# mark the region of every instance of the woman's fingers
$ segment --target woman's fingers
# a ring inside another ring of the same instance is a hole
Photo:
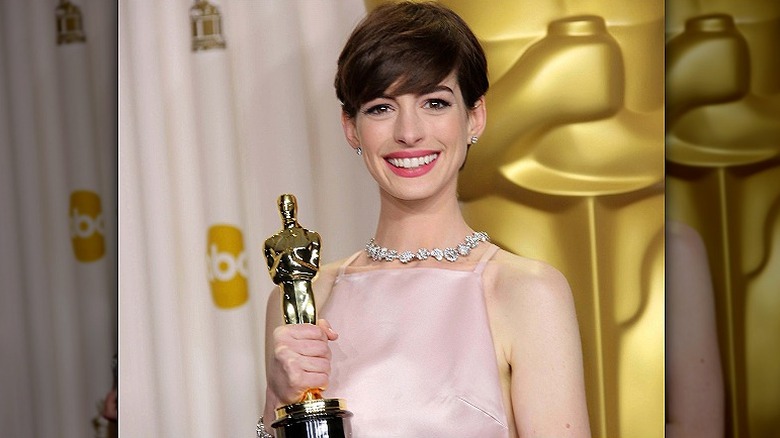
[[[289,402],[295,401],[305,391],[311,388],[327,388],[331,367],[331,352],[328,342],[336,339],[338,335],[326,320],[320,319],[316,325],[308,324],[298,324],[284,325],[276,328],[273,333],[274,349],[274,360],[269,371],[269,383],[282,401]]]
[[[321,327],[311,324],[288,324],[277,327],[274,331],[274,338],[281,341],[288,339],[294,339],[299,340],[308,339],[313,340],[318,339],[324,341],[328,339],[324,331]]]
[[[332,329],[331,325],[327,320],[323,319],[319,319],[317,322],[317,326],[318,326],[323,330],[326,335],[328,339],[332,341],[338,339],[338,333]]]
[[[290,342],[278,343],[275,349],[275,355],[278,361],[284,361],[297,360],[300,358],[321,358],[329,361],[331,357],[331,352],[329,347],[325,341],[317,340],[295,340]]]
[[[323,388],[327,387],[330,370],[330,359],[316,358],[299,356],[283,362],[282,367],[286,373],[292,386],[296,389],[297,394],[309,388]]]

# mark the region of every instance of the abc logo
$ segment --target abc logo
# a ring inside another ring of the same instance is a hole
[[[78,261],[89,262],[102,258],[105,253],[104,226],[100,198],[97,193],[89,191],[75,191],[71,193],[69,210],[70,222],[70,234],[75,255]]]
[[[230,308],[239,306],[246,302],[248,297],[248,287],[247,280],[248,264],[243,245],[243,239],[241,231],[237,228],[229,225],[212,225],[208,231],[206,258],[207,277],[211,287],[212,297],[216,305],[221,308]]]

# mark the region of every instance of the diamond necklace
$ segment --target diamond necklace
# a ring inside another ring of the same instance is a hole
[[[404,264],[414,260],[425,260],[431,257],[439,261],[446,260],[450,262],[454,262],[458,260],[459,256],[466,256],[482,242],[489,242],[490,238],[486,232],[480,231],[466,236],[464,241],[453,247],[448,247],[444,249],[436,248],[430,250],[425,248],[421,248],[415,252],[409,251],[400,252],[377,245],[373,237],[367,243],[365,249],[367,255],[374,261],[384,261],[391,262],[397,260]]]

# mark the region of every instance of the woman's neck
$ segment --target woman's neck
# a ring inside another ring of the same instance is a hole
[[[423,247],[430,248],[448,246],[456,244],[473,231],[464,221],[456,195],[440,196],[412,201],[405,201],[394,198],[386,193],[382,193],[380,214],[376,232],[375,239],[378,245],[399,250],[413,250]]]

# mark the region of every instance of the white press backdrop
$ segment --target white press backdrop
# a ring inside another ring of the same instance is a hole
[[[343,138],[332,82],[338,53],[352,28],[365,13],[362,0],[216,0],[210,3],[219,8],[224,49],[192,51],[191,0],[126,0],[119,3],[119,80],[120,356],[120,434],[130,437],[251,437],[264,400],[264,330],[265,304],[272,287],[262,254],[264,240],[281,228],[275,200],[283,192],[297,195],[301,224],[323,235],[323,262],[338,260],[361,248],[374,231],[378,201],[375,185]]]
[[[116,57],[116,3],[97,0],[85,0],[80,3],[86,40],[58,45],[56,9],[63,3],[51,0],[0,1],[0,435],[10,437],[93,437],[92,419],[98,415],[97,405],[112,386],[111,361],[117,350],[116,285],[117,188]]]

